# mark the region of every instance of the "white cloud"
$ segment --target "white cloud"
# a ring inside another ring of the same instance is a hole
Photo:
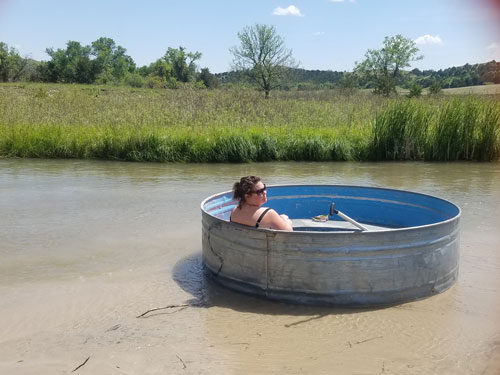
[[[495,42],[486,47],[489,50],[496,50],[500,49],[500,42]]]
[[[495,42],[493,43],[492,43],[485,48],[489,51],[489,55],[488,59],[499,60],[500,60],[500,42]]]
[[[439,45],[443,43],[441,38],[438,35],[434,36],[427,34],[426,34],[415,39],[414,42],[421,45],[439,44]]]
[[[325,32],[321,31],[316,31],[318,32],[314,32],[313,35],[314,36],[318,36],[325,35]]]
[[[273,14],[274,15],[283,16],[287,16],[292,15],[290,16],[305,17],[301,13],[299,8],[298,8],[293,5],[291,5],[286,8],[284,8],[278,7],[274,9]]]

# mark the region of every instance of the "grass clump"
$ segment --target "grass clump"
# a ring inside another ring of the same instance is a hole
[[[371,150],[373,158],[377,160],[421,160],[424,156],[428,129],[432,116],[426,105],[422,100],[410,99],[412,100],[398,100],[388,102],[383,110],[376,114],[373,132],[374,135]]]
[[[375,160],[414,160],[447,161],[465,160],[472,161],[487,161],[498,160],[500,149],[500,105],[498,100],[471,96],[440,99],[418,99],[389,101],[375,117],[375,124],[373,128],[373,142],[371,148],[371,157]]]
[[[498,103],[483,100],[473,97],[464,98],[454,98],[446,102],[438,115],[429,135],[430,160],[477,160],[482,161],[493,160],[498,157],[499,149],[499,124],[500,112]]]

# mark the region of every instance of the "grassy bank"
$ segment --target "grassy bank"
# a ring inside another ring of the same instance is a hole
[[[368,94],[344,96],[332,91],[302,92],[276,92],[270,100],[264,100],[261,94],[253,91],[221,90],[169,90],[133,89],[76,85],[0,85],[0,157],[90,158],[143,161],[227,162],[283,160],[497,160],[500,152],[500,105],[498,98],[481,96],[410,99],[403,98],[387,100]]]

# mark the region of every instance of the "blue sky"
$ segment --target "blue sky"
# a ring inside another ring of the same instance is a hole
[[[46,47],[65,48],[67,41],[74,40],[86,45],[100,37],[109,37],[125,48],[138,66],[148,65],[163,55],[168,47],[184,46],[189,51],[198,51],[203,54],[198,67],[207,67],[214,73],[229,71],[232,58],[228,48],[239,44],[237,33],[246,26],[258,23],[274,25],[303,69],[351,71],[356,61],[361,61],[367,49],[380,47],[384,37],[399,34],[417,41],[424,59],[411,65],[420,69],[439,69],[471,63],[487,62],[493,59],[500,61],[500,9],[494,6],[495,1],[479,0],[340,0],[254,0],[250,1],[230,0],[137,1],[115,0],[0,0],[0,40],[18,49],[20,53],[38,60],[49,60],[45,52]]]

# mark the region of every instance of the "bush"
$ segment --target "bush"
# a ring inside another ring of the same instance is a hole
[[[410,85],[408,97],[413,98],[417,98],[421,96],[423,89],[423,87],[415,82],[414,82]]]
[[[126,84],[132,87],[134,87],[139,88],[144,86],[144,79],[138,74],[136,73],[132,73],[134,74],[128,74],[125,79]]]
[[[428,90],[430,95],[437,95],[441,93],[442,91],[442,89],[441,84],[439,80],[434,80],[432,84],[430,85]]]
[[[146,77],[145,82],[146,86],[149,88],[166,88],[166,84],[165,80],[157,76],[154,76],[150,75]]]

